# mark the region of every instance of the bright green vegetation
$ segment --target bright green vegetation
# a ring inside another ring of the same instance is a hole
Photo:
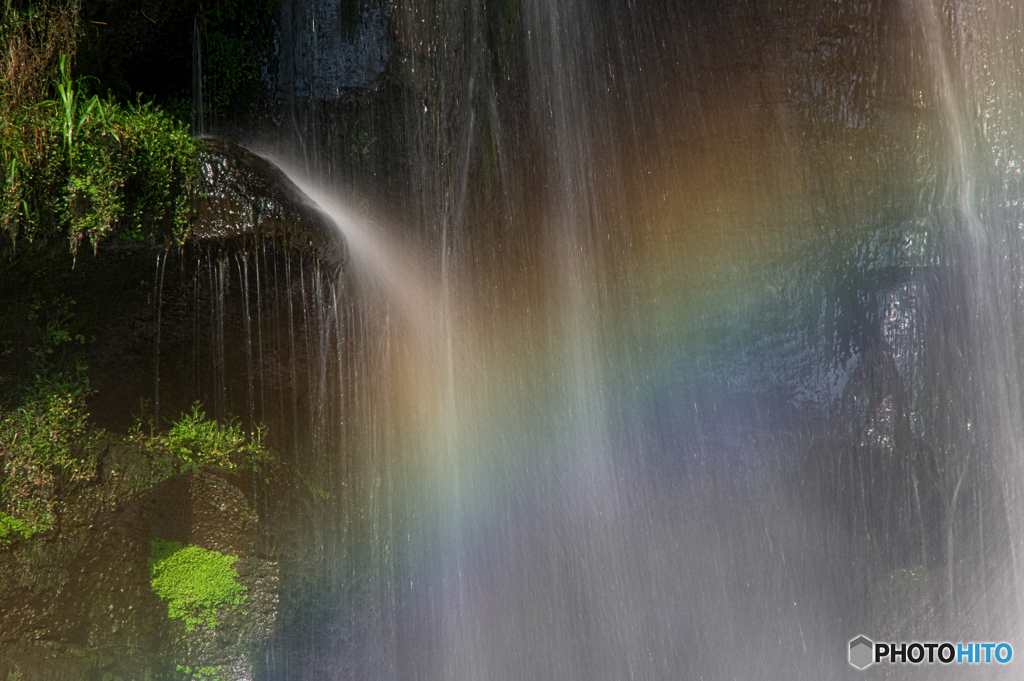
[[[129,441],[141,452],[148,456],[152,463],[150,485],[178,472],[206,470],[227,474],[249,473],[265,475],[274,463],[274,456],[264,443],[266,429],[261,423],[251,432],[244,431],[236,419],[230,418],[225,422],[207,419],[201,403],[197,401],[192,406],[190,413],[182,413],[166,433],[145,433],[141,417],[129,434]]]
[[[196,546],[156,539],[151,542],[151,553],[148,564],[151,576],[151,586],[160,598],[168,602],[168,617],[183,620],[188,632],[194,632],[204,625],[212,629],[218,627],[220,610],[239,607],[245,600],[245,587],[236,582],[238,575],[233,566],[237,560],[237,556],[225,555]]]
[[[189,135],[185,125],[148,103],[125,104],[87,92],[89,83],[72,77],[72,63],[78,19],[76,3],[30,3],[21,12],[9,3],[0,23],[0,42],[12,45],[0,58],[3,81],[0,90],[0,171],[4,186],[0,201],[0,231],[15,247],[19,241],[65,235],[74,253],[86,238],[93,246],[114,235],[131,240],[149,239],[181,242],[188,236],[188,197],[197,175],[196,160],[200,144]]]
[[[28,397],[18,407],[5,410],[0,404],[0,450],[3,454],[0,484],[0,547],[7,545],[19,535],[26,539],[52,525],[58,505],[84,483],[96,481],[102,445],[113,442],[117,437],[90,427],[85,400],[90,390],[83,366],[73,374],[50,373],[40,374]],[[141,491],[171,476],[185,471],[212,470],[226,473],[239,472],[263,473],[272,463],[271,453],[263,445],[264,430],[262,426],[249,435],[233,420],[223,424],[206,419],[197,402],[191,414],[182,414],[167,433],[145,436],[137,429],[127,440],[147,462],[145,479],[132,481],[134,491]],[[115,480],[124,472],[115,469],[108,473]]]
[[[18,519],[6,513],[0,512],[0,547],[5,547],[15,540],[17,535],[24,539],[29,539],[34,535],[37,530],[35,526],[23,520]]]
[[[5,189],[0,201],[0,228],[15,245],[20,237],[29,241],[65,232],[73,252],[86,238],[94,245],[115,234],[130,240],[170,238],[179,243],[188,236],[188,195],[195,180],[198,145],[184,125],[150,105],[141,103],[128,107],[94,96],[86,98],[71,78],[66,60],[61,61],[61,80],[56,83],[60,100],[46,100],[35,106],[16,109],[0,123],[0,151]]]
[[[224,423],[207,419],[200,403],[195,401],[190,414],[182,414],[162,439],[162,444],[173,456],[193,466],[203,466],[227,470],[254,468],[269,462],[270,457],[263,444],[264,429],[261,425],[252,433],[245,433],[233,418]]]
[[[193,667],[182,665],[177,665],[176,671],[187,679],[192,679],[208,681],[222,681],[226,678],[222,673],[220,667]]]
[[[89,426],[85,400],[90,390],[83,366],[73,374],[40,374],[32,391],[19,407],[6,410],[0,404],[0,452],[4,453],[0,475],[0,547],[6,546],[19,535],[27,539],[52,525],[58,505],[86,483],[97,481],[99,456],[104,446],[119,438]],[[143,435],[138,427],[126,440],[145,462],[145,478],[124,481],[131,484],[124,491],[141,492],[171,476],[186,471],[210,470],[229,474],[243,472],[264,473],[272,463],[272,456],[263,443],[264,431],[262,425],[253,433],[245,433],[234,420],[224,423],[206,419],[197,402],[190,414],[182,414],[166,434]],[[115,481],[127,473],[114,467],[108,474]]]

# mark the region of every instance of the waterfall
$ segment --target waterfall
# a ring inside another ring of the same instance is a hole
[[[163,327],[158,343],[197,346],[160,355],[160,375],[187,375],[215,410],[266,423],[293,470],[271,493],[282,568],[281,615],[259,679],[507,679],[848,678],[848,642],[862,634],[880,641],[1016,641],[1022,609],[1024,417],[1021,413],[1024,252],[1021,10],[991,2],[969,7],[940,2],[684,6],[679,3],[552,0],[417,2],[283,6],[281,126],[252,144],[279,166],[346,246],[344,265],[267,240],[157,265],[188,286],[195,329],[214,329],[212,340]],[[965,678],[980,665],[888,669]],[[341,31],[341,12],[359,6],[355,33]],[[987,665],[979,674],[1010,679],[1012,666]],[[177,401],[165,379],[158,390],[165,405]],[[201,370],[174,364],[174,357],[197,357]]]

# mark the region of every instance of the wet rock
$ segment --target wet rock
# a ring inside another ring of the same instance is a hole
[[[278,167],[269,161],[230,141],[209,139],[206,150],[200,155],[200,183],[192,199],[192,240],[203,244],[247,237],[259,239],[279,238],[294,247],[311,248],[323,257],[338,262],[344,259],[341,243],[328,223]]]

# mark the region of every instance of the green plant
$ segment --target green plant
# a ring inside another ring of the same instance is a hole
[[[0,196],[0,232],[6,233],[14,241],[19,235],[29,239],[53,227],[53,216],[62,208],[58,205],[50,212],[39,210],[40,205],[55,197],[59,205],[63,193],[60,189],[64,156],[63,149],[55,148],[49,126],[41,122],[50,117],[50,107],[46,104],[57,78],[60,60],[74,54],[79,0],[38,0],[34,2],[6,2],[6,8],[0,16],[0,70],[0,165],[3,176],[3,192]]]
[[[377,142],[377,137],[370,138],[366,131],[360,131],[357,135],[353,135],[351,139],[352,143],[350,147],[350,157],[355,160],[360,161],[367,159],[371,152],[372,146]]]
[[[106,121],[105,110],[102,102],[96,95],[83,102],[76,88],[71,76],[69,60],[66,55],[61,55],[60,62],[60,71],[61,77],[56,86],[60,98],[63,129],[66,149],[70,152],[74,149],[73,139],[75,134],[89,118],[91,113],[96,109],[102,121]]]
[[[197,175],[197,157],[201,144],[189,135],[185,124],[150,104],[123,105],[111,99],[87,95],[84,83],[73,79],[71,65],[72,41],[62,53],[54,54],[26,38],[25,53],[53,63],[53,67],[35,69],[51,77],[29,97],[13,86],[0,90],[0,165],[5,183],[0,200],[0,230],[16,245],[18,238],[33,239],[65,233],[74,253],[86,238],[94,245],[115,234],[129,240],[160,239],[182,243],[189,235],[189,201]],[[5,69],[19,77],[29,77],[12,66]],[[21,34],[8,26],[6,32],[14,36]]]
[[[323,483],[319,483],[312,478],[303,475],[300,472],[296,477],[302,482],[313,501],[319,503],[330,501],[334,496]]]
[[[0,119],[8,119],[12,110],[33,105],[45,99],[60,58],[74,55],[78,22],[79,0],[36,0],[29,2],[6,1],[4,10],[0,17],[0,43],[4,48],[0,55]]]
[[[65,495],[95,475],[98,454],[96,444],[102,433],[89,429],[86,399],[91,392],[85,366],[74,355],[73,346],[85,343],[84,337],[72,331],[77,320],[71,310],[75,302],[64,295],[46,305],[38,297],[31,302],[29,316],[41,340],[29,349],[34,376],[28,384],[21,387],[19,399],[8,406],[0,405],[0,508],[5,509],[7,536],[15,529],[25,538],[50,526],[54,518],[54,505]]]
[[[13,244],[20,237],[32,240],[39,234],[57,233],[65,208],[63,187],[66,181],[67,156],[55,133],[56,123],[51,120],[51,107],[33,106],[11,110],[0,119],[0,164],[4,177],[3,192],[0,196],[0,231],[5,232]]]
[[[269,461],[270,456],[264,445],[265,429],[262,425],[251,433],[245,433],[234,418],[225,423],[207,419],[198,400],[193,405],[190,413],[183,413],[162,439],[162,444],[171,454],[194,467],[205,466],[229,470],[255,468]]]
[[[85,399],[90,390],[82,367],[72,375],[57,374],[40,375],[25,401],[16,408],[0,413],[0,451],[3,455],[3,467],[0,476],[0,500],[10,513],[39,530],[47,527],[53,522],[53,505],[64,495],[95,474],[97,458],[96,443],[99,433],[88,431]]]
[[[128,109],[109,102],[95,109],[103,115],[90,116],[83,125],[82,139],[75,144],[70,158],[67,200],[71,220],[69,235],[73,251],[85,236],[94,244],[117,232],[122,238],[138,241],[164,234],[180,244],[188,235],[188,204],[180,199],[190,193],[197,176],[196,165],[199,143],[189,135],[185,126],[149,104],[138,103]]]
[[[183,472],[214,471],[222,473],[250,473],[263,476],[269,483],[269,472],[275,461],[273,454],[264,444],[266,429],[261,424],[252,432],[245,432],[233,418],[224,423],[207,419],[200,402],[194,403],[190,413],[182,413],[167,433],[158,433],[146,400],[142,400],[135,416],[135,425],[130,429],[127,439],[144,458],[142,465],[129,465],[123,470],[114,467],[108,474],[116,479],[123,473],[130,488],[136,492],[146,489],[172,476]]]
[[[37,365],[36,369],[45,373],[65,368],[69,346],[85,344],[85,337],[79,333],[72,335],[77,321],[72,309],[76,302],[67,295],[62,294],[47,303],[37,296],[32,299],[30,306],[29,321],[35,323],[42,340],[41,344],[28,348],[28,352],[35,358]]]
[[[198,667],[194,667],[178,664],[175,670],[187,679],[199,679],[209,681],[223,681],[227,678],[223,674],[220,666]]]
[[[151,577],[151,586],[158,596],[168,602],[168,617],[185,621],[186,632],[194,632],[204,625],[214,630],[220,622],[219,616],[220,610],[236,608],[244,602],[246,588],[237,582],[238,575],[233,566],[239,557],[203,549],[197,546],[155,539],[151,543],[151,555],[147,562]]]

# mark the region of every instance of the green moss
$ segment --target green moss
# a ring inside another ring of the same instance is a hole
[[[4,512],[0,512],[0,548],[7,547],[16,540],[18,536],[24,539],[29,539],[37,532],[38,528],[33,524],[14,517]]]
[[[151,542],[151,555],[148,561],[152,587],[159,597],[168,602],[168,617],[185,621],[187,632],[194,632],[204,625],[212,629],[218,627],[220,610],[239,607],[244,601],[246,588],[236,582],[238,575],[233,566],[237,560],[237,556],[225,555],[196,546],[156,539]]]

